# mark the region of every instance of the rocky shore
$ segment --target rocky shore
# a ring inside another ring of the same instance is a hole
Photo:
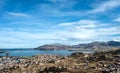
[[[68,56],[52,55],[37,55],[30,57],[0,57],[0,73],[120,73],[120,49],[116,49],[118,50],[105,51],[101,52],[97,52],[93,54],[86,54],[78,52],[72,54]]]

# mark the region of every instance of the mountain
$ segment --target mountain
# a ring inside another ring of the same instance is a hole
[[[93,42],[84,44],[72,45],[66,45],[58,44],[44,45],[36,48],[34,49],[41,50],[56,50],[54,49],[59,50],[74,50],[72,49],[77,50],[85,49],[98,50],[96,51],[100,50],[98,51],[102,50],[106,50],[113,49],[120,48],[120,42],[116,41],[100,42],[99,41],[97,42]]]
[[[105,46],[108,47],[106,46],[113,47],[120,47],[120,42],[116,41],[109,41],[107,42],[93,42],[86,44],[82,44],[84,45],[80,44],[78,46],[80,47],[89,48],[101,46]]]
[[[61,50],[61,49],[64,50],[70,48],[69,46],[60,44],[53,44],[49,45],[43,45],[39,47],[38,47],[34,49],[45,50],[56,50],[54,49]]]

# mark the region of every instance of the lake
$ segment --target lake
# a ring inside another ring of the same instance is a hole
[[[9,56],[31,56],[39,54],[46,54],[59,55],[69,55],[75,52],[77,51],[75,51],[61,50],[40,50],[26,49],[1,49],[6,52],[4,53],[0,53],[0,56],[6,56],[6,53],[9,53]],[[82,51],[84,50],[80,51],[80,52],[87,53],[91,53],[94,51],[87,51],[89,50],[84,51],[86,50]]]

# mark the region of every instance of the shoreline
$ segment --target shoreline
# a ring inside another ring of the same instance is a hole
[[[4,50],[7,52],[2,53],[1,56],[6,56],[6,53],[9,53],[9,56],[31,56],[39,54],[47,54],[60,55],[69,55],[75,52],[77,51],[75,51],[61,50],[30,50],[32,49],[28,50],[29,49],[25,50],[12,50],[8,49],[10,50]],[[79,52],[91,53],[93,51],[81,51]],[[23,53],[23,54],[22,55],[22,53]]]
[[[6,57],[1,57],[0,60],[1,64],[0,62],[0,72],[3,73],[8,73],[6,72],[13,73],[25,73],[29,72],[34,73],[41,73],[50,72],[54,72],[58,73],[58,72],[62,73],[60,72],[71,73],[83,73],[81,72],[88,73],[99,73],[108,72],[112,70],[112,72],[116,72],[116,73],[120,71],[120,54],[119,56],[120,52],[120,49],[116,50],[113,50],[101,52],[97,52],[93,54],[87,54],[79,52],[72,53],[72,54],[67,56],[53,55],[49,55],[43,54],[39,55],[35,55],[31,57],[11,57],[13,56],[9,57],[10,56]]]

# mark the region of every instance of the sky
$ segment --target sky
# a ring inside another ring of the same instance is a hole
[[[33,48],[46,44],[65,44],[69,45],[73,44],[86,43],[94,41],[105,41],[116,40],[120,40],[120,0],[0,0],[0,48]]]

